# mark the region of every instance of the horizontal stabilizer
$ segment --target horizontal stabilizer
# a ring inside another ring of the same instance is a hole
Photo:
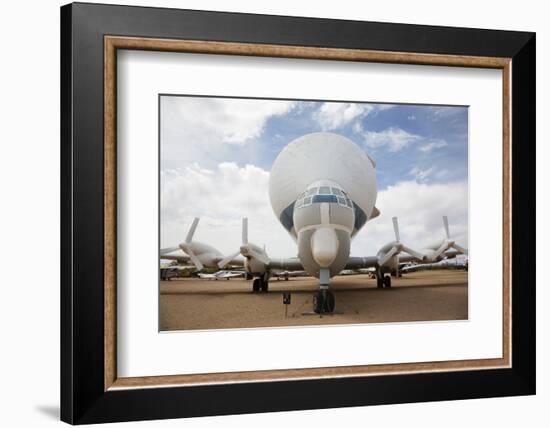
[[[375,206],[372,211],[369,220],[373,219],[377,217],[381,214],[378,208]]]

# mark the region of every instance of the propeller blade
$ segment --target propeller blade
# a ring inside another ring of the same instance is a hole
[[[447,216],[443,216],[443,221],[446,237],[446,239],[450,239],[449,227],[448,222],[448,218]]]
[[[179,247],[170,247],[168,248],[160,249],[160,254],[161,256],[178,250],[181,248]]]
[[[459,252],[463,254],[468,255],[468,250],[456,244],[453,244],[452,247],[453,248]]]
[[[186,243],[190,243],[191,242],[198,224],[199,220],[199,218],[197,217],[195,217],[189,230],[185,240]]]
[[[189,248],[187,250],[187,254],[188,254],[191,260],[197,269],[198,270],[202,270],[204,267],[202,263],[197,257],[193,251]]]
[[[242,244],[244,245],[248,244],[248,220],[245,216],[242,220]]]
[[[386,264],[395,254],[399,252],[399,249],[395,247],[393,247],[380,259],[379,260],[379,265],[382,266]]]
[[[404,246],[403,245],[402,250],[412,256],[421,261],[424,261],[426,257],[425,255],[414,250],[408,247]]]
[[[240,255],[240,251],[239,251],[235,253],[227,256],[219,262],[218,261],[218,266],[221,270],[222,269],[230,262],[236,257]]]
[[[399,265],[400,261],[399,259],[399,255],[400,254],[396,255],[396,262],[397,260],[396,267],[396,277],[399,277]]]
[[[449,248],[449,246],[447,240],[444,240],[443,242],[437,250],[431,255],[430,259],[433,261],[435,260]]]
[[[394,230],[395,237],[397,242],[401,241],[400,240],[400,237],[398,223],[397,217],[392,217],[393,226]]]

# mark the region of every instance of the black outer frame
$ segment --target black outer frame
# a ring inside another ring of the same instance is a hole
[[[75,424],[355,406],[535,394],[535,259],[527,255],[535,252],[535,33],[259,15],[76,3],[61,7],[61,420]],[[109,35],[347,48],[422,53],[503,57],[512,58],[512,300],[512,368],[343,378],[282,381],[252,383],[104,391],[103,194],[103,35]]]

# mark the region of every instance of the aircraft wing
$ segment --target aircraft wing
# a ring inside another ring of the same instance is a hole
[[[359,269],[366,268],[377,267],[379,258],[375,256],[369,256],[367,257],[350,257],[344,269]],[[402,253],[399,256],[399,262],[402,263],[412,262],[413,261],[419,264],[434,263],[431,261],[421,261],[414,257],[408,254]],[[453,258],[461,254],[460,252],[453,250],[443,253],[444,258]]]
[[[430,264],[435,262],[428,260],[422,261],[408,254],[402,253],[399,256],[399,263],[415,262],[418,264]],[[461,254],[463,254],[455,250],[448,250],[441,255],[439,260],[434,261],[436,262],[445,259],[452,259]]]
[[[180,263],[190,263],[190,257],[186,255],[182,255],[162,254],[160,255],[160,259],[171,260],[175,260],[179,262]]]
[[[295,257],[296,258],[276,259],[269,259],[269,269],[275,269],[289,271],[303,271],[304,267],[299,259]]]
[[[374,256],[368,257],[349,257],[348,261],[344,269],[348,269],[352,270],[357,269],[361,269],[373,267],[376,267],[378,263],[378,257]]]
[[[225,278],[231,278],[242,277],[246,275],[246,273],[244,270],[243,272],[237,273],[229,273],[222,276]]]
[[[166,254],[180,250],[180,248],[178,247],[168,247],[170,248],[166,248],[160,249],[160,254],[162,255]]]

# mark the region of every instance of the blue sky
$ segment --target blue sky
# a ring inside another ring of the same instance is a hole
[[[230,246],[227,239],[219,239],[219,233],[237,242],[241,216],[250,216],[251,233],[256,223],[258,237],[279,257],[295,251],[293,241],[280,236],[284,232],[271,211],[267,195],[269,172],[276,157],[289,142],[307,133],[325,131],[341,134],[351,139],[375,160],[379,194],[377,204],[383,215],[366,224],[365,233],[357,237],[351,254],[369,255],[386,242],[392,240],[391,216],[400,216],[401,234],[415,241],[431,242],[441,238],[441,215],[449,215],[452,230],[459,241],[467,245],[468,107],[251,99],[175,96],[161,96],[161,237],[162,247],[179,243],[193,217],[200,215],[204,241],[214,242],[224,253]]]
[[[349,138],[361,146],[377,162],[377,174],[379,189],[382,190],[395,183],[413,178],[425,182],[448,182],[467,178],[468,154],[467,148],[468,128],[468,112],[466,107],[443,107],[400,105],[383,105],[381,109],[377,109],[366,115],[360,115],[354,119],[338,127],[330,127],[330,132],[336,132]],[[305,103],[286,114],[270,118],[266,123],[263,134],[256,143],[267,149],[255,154],[257,159],[247,160],[269,170],[277,155],[287,143],[304,134],[325,130],[314,117],[320,103]],[[397,147],[391,145],[392,134],[394,139],[401,137],[405,145]],[[372,106],[381,106],[376,104],[365,104]],[[421,172],[427,172],[426,177]]]
[[[303,102],[297,101],[286,113],[267,117],[260,135],[226,145],[225,149],[209,153],[210,160],[202,163],[234,162],[240,166],[252,164],[269,171],[274,160],[283,147],[291,141],[305,134],[325,130],[342,134],[363,147],[377,163],[377,176],[380,191],[397,182],[413,178],[423,182],[449,182],[467,178],[468,156],[468,108],[464,107],[389,104],[354,103],[373,108],[367,113],[358,114],[350,120],[339,125],[335,122],[329,126],[323,125],[317,113],[323,102]],[[222,98],[193,98],[198,101],[223,103],[230,101]],[[186,162],[203,161],[203,155],[196,158],[186,158]],[[173,97],[184,103],[190,97]],[[162,162],[161,167],[171,167],[171,162]],[[170,152],[163,146],[163,155],[170,156]],[[263,103],[265,100],[246,100],[252,103]],[[397,146],[391,141],[400,141]],[[338,106],[343,103],[329,103]]]

